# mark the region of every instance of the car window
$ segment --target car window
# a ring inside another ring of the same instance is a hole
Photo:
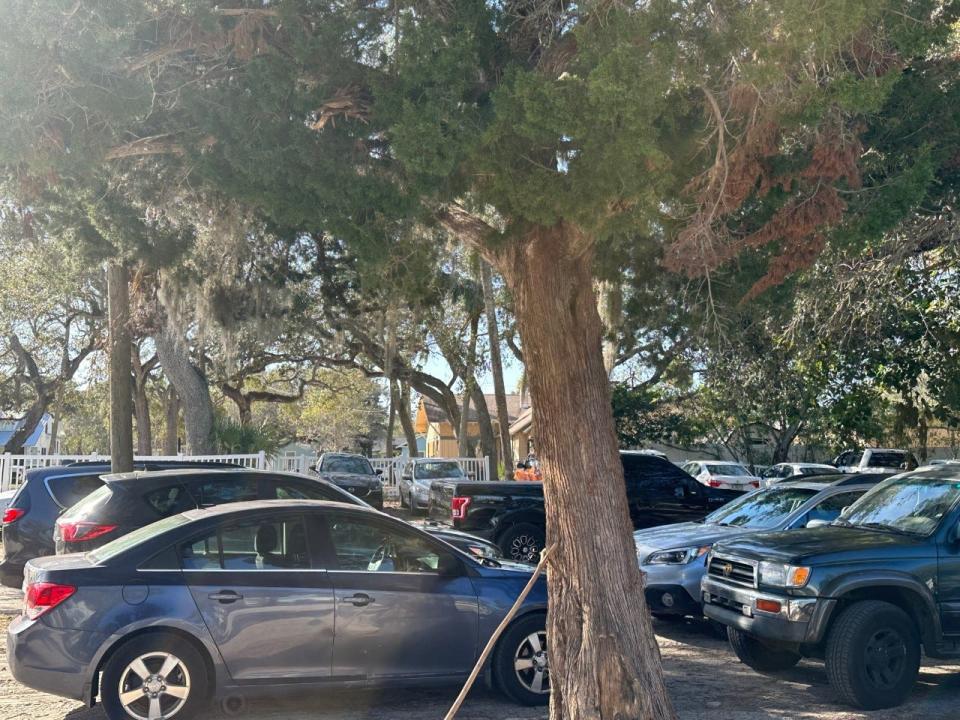
[[[861,527],[927,536],[935,530],[946,513],[950,511],[960,499],[960,484],[951,479],[931,478],[908,474],[895,476],[884,481],[866,493],[841,516],[840,522]]]
[[[708,464],[707,467],[708,472],[714,475],[736,477],[743,477],[750,476],[750,473],[744,466],[736,464]]]
[[[220,569],[237,571],[309,569],[310,563],[305,523],[301,517],[280,519],[253,520],[224,525],[215,532],[181,545],[180,551],[181,565],[186,570]]]
[[[843,509],[851,505],[864,494],[864,490],[859,490],[834,494],[824,499],[813,507],[807,515],[807,522],[814,519],[832,521],[839,517]]]
[[[215,505],[254,500],[258,499],[257,479],[253,476],[239,476],[204,480],[194,486],[193,490],[200,507],[210,507]]]
[[[103,482],[98,475],[74,475],[70,476],[55,476],[47,479],[46,484],[52,498],[62,508],[68,508],[74,505],[91,493],[103,486]]]
[[[464,476],[463,472],[459,465],[455,462],[448,461],[436,462],[419,462],[414,464],[414,476],[418,479],[427,479],[458,478]]]
[[[193,498],[183,485],[176,485],[170,487],[157,489],[144,495],[144,499],[151,508],[162,517],[180,513],[190,509],[196,509],[196,504]]]
[[[440,552],[429,542],[419,534],[367,518],[351,517],[331,517],[329,521],[329,532],[338,570],[347,571],[424,573],[436,573],[440,560]]]
[[[815,495],[817,490],[775,485],[773,487],[757,492],[752,493],[728,503],[704,519],[706,523],[758,529],[769,529],[775,527]]]
[[[886,467],[899,469],[903,464],[907,462],[907,453],[896,451],[872,451],[867,462],[867,466],[872,467]]]
[[[330,456],[323,458],[319,470],[322,472],[343,473],[360,474],[374,474],[372,467],[366,458],[354,456]]]

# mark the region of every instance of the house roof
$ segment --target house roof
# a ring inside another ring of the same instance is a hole
[[[34,446],[38,443],[46,426],[50,421],[52,417],[48,414],[44,414],[43,416],[24,443],[24,447],[30,447]],[[17,420],[13,429],[0,431],[0,446],[4,446],[16,430],[21,426],[22,420]]]
[[[421,396],[421,406],[426,413],[427,419],[430,423],[438,423],[448,420],[446,413],[428,397]],[[521,412],[521,396],[517,394],[506,394],[508,422],[513,423]],[[497,420],[496,394],[485,394],[484,398],[487,409],[492,419]],[[472,403],[469,412],[469,421],[474,422],[478,421],[478,414]],[[457,396],[458,402],[462,403],[462,396]]]
[[[532,407],[528,406],[522,410],[522,411],[509,428],[509,433],[512,436],[520,432],[527,431],[532,425],[533,420]]]

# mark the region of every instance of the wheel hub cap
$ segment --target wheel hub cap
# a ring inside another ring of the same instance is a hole
[[[127,716],[136,720],[167,720],[175,716],[183,707],[189,698],[191,687],[190,675],[185,663],[173,654],[162,652],[153,652],[142,655],[131,662],[122,673],[118,689],[119,700]]]
[[[545,631],[539,631],[529,635],[521,641],[515,654],[514,665],[516,676],[523,687],[529,691],[538,694],[547,694],[550,690],[549,666]]]

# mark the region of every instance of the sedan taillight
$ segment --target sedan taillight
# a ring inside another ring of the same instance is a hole
[[[116,529],[117,525],[108,525],[81,521],[59,520],[57,523],[62,540],[67,543],[73,543],[91,540],[106,534]]]
[[[20,508],[8,507],[4,512],[2,518],[2,525],[8,525],[14,523],[26,514],[26,511]]]
[[[451,499],[451,515],[453,520],[462,520],[466,518],[467,510],[471,502],[471,498],[467,497],[456,496]]]
[[[721,482],[715,479],[710,478],[708,482],[709,487],[715,488],[719,488],[721,486]]]
[[[73,595],[76,591],[76,586],[44,582],[28,584],[25,591],[24,614],[29,619],[34,620],[59,605]]]

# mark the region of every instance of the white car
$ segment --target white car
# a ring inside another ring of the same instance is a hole
[[[742,464],[728,461],[689,461],[681,468],[694,477],[703,485],[714,488],[745,491],[760,487],[760,478],[754,475]]]
[[[871,473],[896,472],[912,470],[919,466],[916,458],[911,452],[901,449],[875,448],[869,448],[862,450],[848,450],[837,456],[833,463],[841,472],[856,472]]]
[[[456,481],[469,479],[455,460],[440,458],[416,458],[407,463],[401,475],[398,485],[401,507],[409,507],[412,511],[429,509],[431,483],[437,480],[452,480]]]
[[[780,481],[790,477],[834,474],[840,472],[836,467],[828,464],[793,462],[795,463],[779,463],[768,468],[760,475],[763,486],[767,487]]]

